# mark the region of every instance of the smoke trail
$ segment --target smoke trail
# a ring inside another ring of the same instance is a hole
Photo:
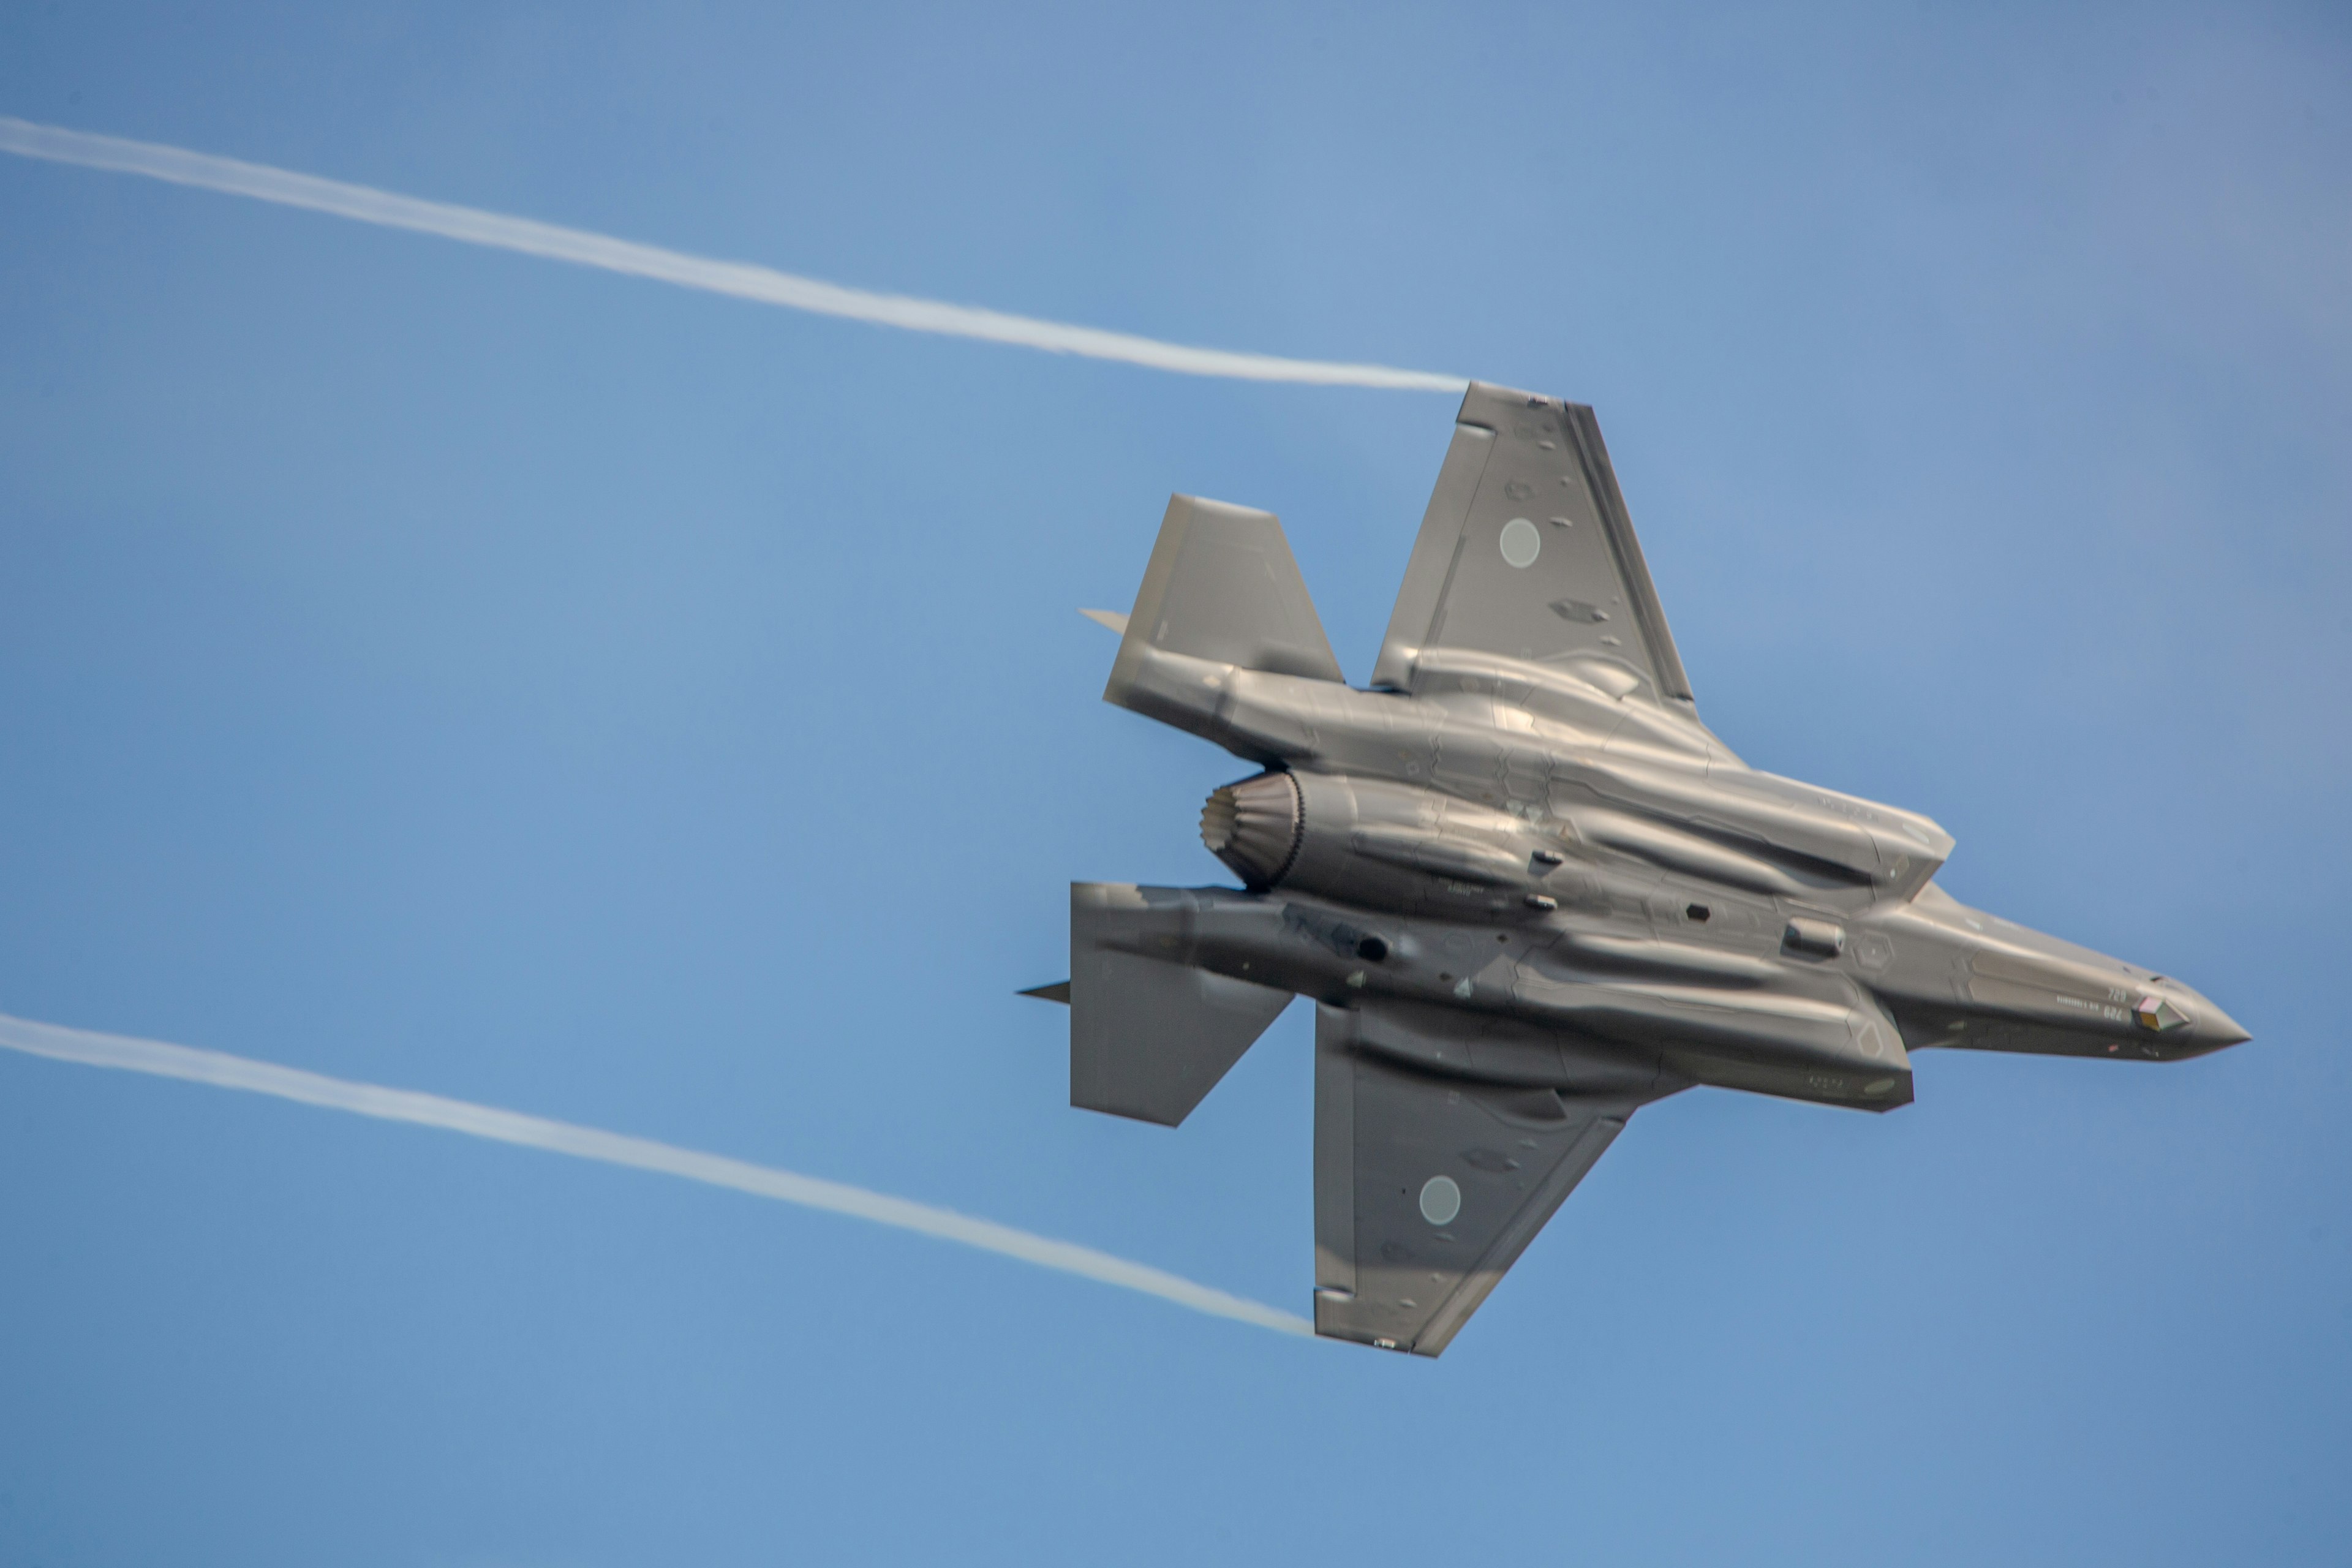
[[[1162,1299],[1200,1312],[1293,1334],[1312,1335],[1312,1324],[1286,1312],[1129,1260],[953,1212],[837,1183],[637,1138],[421,1093],[359,1083],[208,1050],[62,1027],[0,1015],[0,1047],[82,1065],[122,1069],[255,1093],[666,1174],[906,1229]]]
[[[749,264],[724,262],[540,222],[438,203],[164,145],[100,135],[0,117],[0,151],[53,162],[116,171],[641,277],[783,307],[915,331],[977,339],[1202,376],[1395,389],[1463,392],[1467,383],[1460,377],[1374,365],[1318,362],[1200,348],[943,302],[851,289]]]

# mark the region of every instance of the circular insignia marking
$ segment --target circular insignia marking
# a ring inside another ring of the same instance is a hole
[[[1500,551],[1507,563],[1515,568],[1523,569],[1533,563],[1540,552],[1541,537],[1535,524],[1526,518],[1513,518],[1505,524],[1500,534]]]
[[[1453,1221],[1460,1212],[1462,1197],[1459,1186],[1452,1178],[1441,1174],[1429,1179],[1421,1191],[1418,1205],[1425,1220],[1433,1226],[1442,1226]]]

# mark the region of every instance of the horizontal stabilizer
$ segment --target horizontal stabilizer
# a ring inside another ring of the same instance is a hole
[[[1171,1127],[1181,1123],[1291,1001],[1291,993],[1228,978],[1132,951],[1166,931],[1166,913],[1147,904],[1144,890],[1131,885],[1076,883],[1072,885],[1071,1104]]]
[[[1270,513],[1178,494],[1170,502],[1104,697],[1118,706],[1151,649],[1255,670],[1340,682],[1345,680],[1276,517]]]
[[[1018,994],[1068,1005],[1071,1002],[1071,981],[1066,980],[1021,990]]]

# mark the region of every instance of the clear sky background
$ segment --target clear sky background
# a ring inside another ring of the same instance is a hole
[[[1252,1561],[1869,1564],[2342,1563],[2352,1534],[2352,1070],[2344,1056],[2352,652],[2352,26],[2336,5],[1472,7],[142,6],[26,2],[0,8],[0,114],[172,143],[835,279],[1212,345],[1474,374],[1595,404],[1706,721],[1754,764],[1930,813],[1959,839],[1943,882],[1966,900],[2187,979],[2248,1026],[2252,1045],[2175,1068],[1935,1053],[1914,1106],[1882,1118],[1700,1089],[1645,1110],[1439,1363],[1291,1340],[950,1246],[672,1181],[194,1087],[0,1055],[0,1564],[546,1565]],[[826,321],[131,178],[0,158],[0,1012],[206,1047],[637,1133],[951,1205],[1303,1311],[1309,1293],[1309,1016],[1295,1008],[1178,1132],[1070,1110],[1061,1012],[1012,993],[1065,974],[1068,880],[1219,881],[1193,831],[1200,797],[1244,765],[1097,700],[1114,644],[1074,609],[1129,603],[1170,490],[1278,510],[1351,679],[1366,678],[1454,413],[1445,395],[1238,385]]]

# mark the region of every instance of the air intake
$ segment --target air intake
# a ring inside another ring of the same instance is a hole
[[[1299,785],[1288,773],[1268,773],[1216,789],[1203,805],[1200,830],[1204,845],[1256,891],[1277,884],[1295,860],[1304,833]]]

